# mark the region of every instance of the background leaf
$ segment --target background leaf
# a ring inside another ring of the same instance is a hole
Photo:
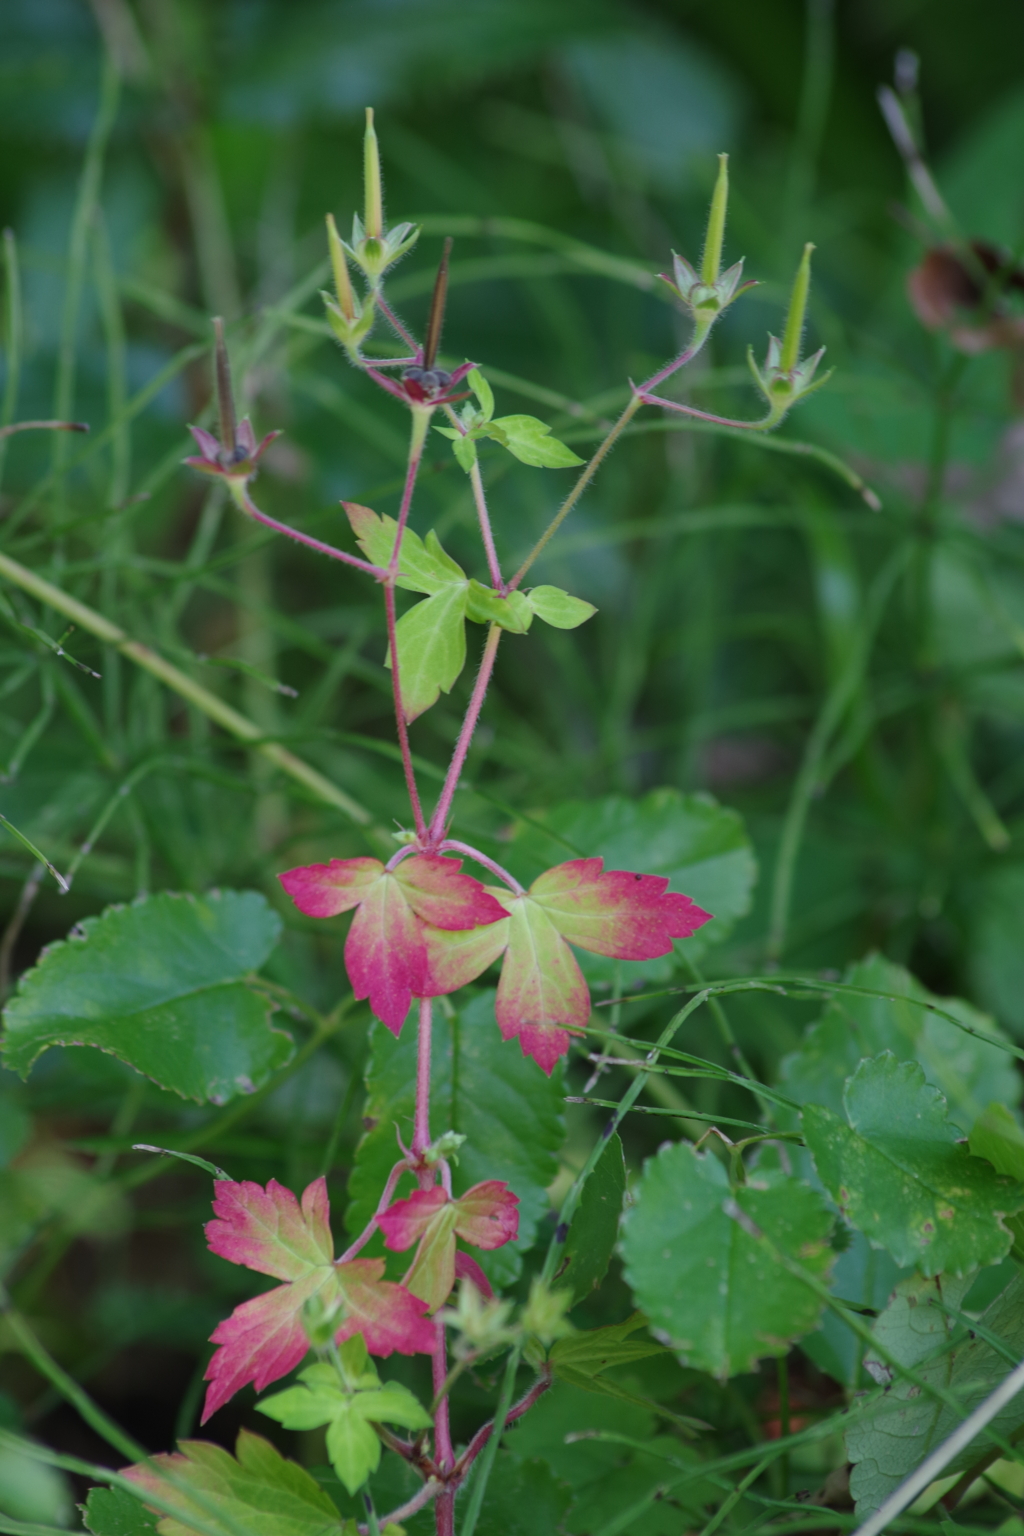
[[[849,967],[843,979],[848,985],[890,995],[875,998],[840,992],[829,1002],[820,1019],[808,1027],[799,1049],[782,1060],[779,1078],[786,1094],[801,1104],[814,1103],[841,1114],[844,1084],[861,1059],[889,1051],[900,1061],[918,1061],[926,1080],[944,1094],[951,1120],[965,1133],[991,1101],[1013,1107],[1019,1103],[1022,1085],[1018,1073],[1008,1070],[1008,1054],[996,1044],[990,1046],[920,1004],[934,1002],[965,1023],[1001,1041],[1006,1038],[994,1022],[962,999],[936,997],[903,967],[875,954]]]
[[[803,1282],[791,1274],[726,1208],[730,1201],[782,1252],[820,1280],[826,1278],[833,1256],[827,1242],[832,1220],[820,1195],[799,1180],[769,1173],[731,1191],[726,1171],[713,1154],[696,1152],[688,1142],[665,1146],[645,1166],[634,1203],[623,1221],[622,1249],[627,1279],[654,1332],[688,1364],[723,1378],[752,1369],[759,1357],[786,1353],[788,1343],[815,1328],[824,1304]]]
[[[1006,1358],[979,1335],[973,1338],[936,1303],[957,1311],[962,1305],[969,1281],[943,1275],[930,1280],[915,1276],[902,1281],[873,1330],[897,1361],[912,1367],[926,1380],[955,1393],[965,1417],[998,1385],[1011,1368]],[[926,1396],[915,1384],[892,1378],[890,1367],[868,1356],[869,1370],[888,1390],[847,1429],[846,1442],[850,1460],[855,1463],[850,1482],[859,1519],[876,1509],[910,1472],[953,1431],[960,1419],[951,1408]],[[1006,1289],[984,1310],[978,1324],[996,1337],[1014,1360],[1024,1352],[1024,1276],[1015,1271]],[[1006,1439],[1024,1422],[1024,1408],[1018,1395],[991,1423],[990,1430]],[[952,1475],[972,1465],[990,1442],[983,1438],[950,1462],[945,1472]],[[951,1351],[943,1347],[958,1334],[961,1342]]]
[[[162,1086],[190,1099],[220,1103],[254,1089],[293,1054],[290,1036],[268,1025],[273,1007],[243,980],[265,962],[278,938],[281,922],[260,893],[227,891],[200,897],[163,893],[84,921],[68,940],[48,947],[36,967],[22,978],[17,995],[7,1006],[4,1051],[7,1063],[25,1075],[40,1053],[55,1045],[92,1045],[112,1054]]]
[[[579,1207],[571,1225],[565,1247],[565,1266],[556,1277],[555,1288],[571,1290],[574,1306],[587,1297],[603,1280],[616,1243],[626,1184],[626,1172],[621,1140],[617,1134],[612,1137],[584,1188]]]
[[[431,1131],[435,1137],[450,1129],[466,1136],[452,1174],[456,1196],[483,1179],[503,1178],[520,1198],[518,1240],[490,1253],[471,1251],[496,1286],[509,1284],[520,1271],[522,1254],[535,1243],[539,1221],[550,1207],[546,1191],[557,1170],[556,1155],[564,1135],[561,1070],[557,1066],[550,1079],[522,1054],[516,1041],[502,1042],[494,1017],[494,991],[487,991],[463,1003],[450,1019],[436,1003],[434,1008]],[[346,1214],[346,1228],[354,1234],[362,1230],[372,1214],[384,1182],[397,1158],[396,1127],[407,1143],[411,1132],[415,1098],[416,1032],[408,1024],[397,1041],[376,1023],[371,1030],[371,1058],[364,1118],[374,1124],[359,1144],[349,1187],[351,1203]],[[409,1180],[403,1181],[398,1194],[409,1193]]]
[[[82,1511],[86,1528],[96,1536],[146,1536],[155,1531],[160,1517],[139,1499],[120,1488],[93,1487],[89,1493]]]
[[[899,1063],[890,1052],[862,1062],[848,1082],[844,1095],[844,1120],[826,1108],[809,1103],[803,1110],[804,1133],[819,1175],[849,1220],[874,1243],[886,1247],[899,1265],[918,1264],[927,1276],[947,1271],[960,1276],[977,1267],[997,1262],[1009,1251],[1012,1236],[1000,1218],[1024,1207],[1024,1187],[995,1174],[989,1164],[971,1156],[947,1116],[944,1098],[926,1082],[918,1063]]]

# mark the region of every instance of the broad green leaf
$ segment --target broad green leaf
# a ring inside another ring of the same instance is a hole
[[[465,620],[467,596],[466,585],[450,585],[413,606],[398,622],[396,632],[403,711],[410,722],[435,703],[441,691],[449,692],[463,669],[466,657]],[[390,667],[391,658],[389,654],[385,663]]]
[[[817,1104],[804,1106],[802,1127],[819,1175],[849,1220],[877,1246],[884,1246],[900,1265],[917,1264],[927,1276],[945,1271],[961,1276],[976,1267],[996,1263],[1008,1253],[1012,1237],[1002,1218],[1024,1208],[1024,1187],[996,1174],[986,1162],[971,1156],[948,1117],[944,1097],[927,1083],[917,1062],[900,1062],[889,1052],[863,1061],[849,1080],[844,1095],[844,1118]]]
[[[466,577],[461,568],[443,549],[433,529],[423,539],[407,526],[403,534],[399,565],[398,585],[405,589],[433,595],[452,585],[466,584]],[[345,508],[361,550],[370,563],[383,567],[389,565],[397,532],[397,521],[387,516],[381,517],[370,509],[354,503],[346,503]]]
[[[265,961],[276,943],[281,922],[260,893],[227,891],[200,897],[162,893],[84,920],[66,941],[49,946],[35,967],[21,978],[17,994],[6,1008],[5,1062],[25,1076],[40,1053],[56,1045],[90,1045],[110,1053],[162,1086],[190,1099],[220,1103],[255,1089],[290,1058],[294,1046],[288,1034],[270,1027],[271,1005],[245,982]]]
[[[485,587],[474,579],[470,581],[467,608],[467,618],[479,623],[496,623],[513,633],[525,633],[529,630],[533,617],[533,610],[527,598],[517,590],[511,592],[505,597],[501,597],[494,589]]]
[[[834,1256],[827,1243],[832,1219],[820,1195],[801,1181],[780,1173],[757,1174],[731,1192],[726,1170],[713,1154],[696,1152],[688,1142],[664,1146],[645,1166],[633,1205],[623,1220],[622,1248],[628,1282],[654,1333],[679,1354],[682,1362],[724,1378],[751,1369],[762,1356],[784,1354],[789,1343],[816,1328],[824,1305],[817,1295],[782,1263],[779,1252],[818,1280],[824,1280]]]
[[[534,467],[567,468],[584,462],[559,440],[550,436],[550,427],[538,419],[527,415],[512,415],[494,419],[490,426],[499,430],[490,434],[503,443],[514,456],[524,463]]]
[[[890,1051],[901,1061],[918,1061],[928,1082],[945,1094],[951,1119],[965,1133],[990,1101],[1013,1106],[1020,1101],[1021,1081],[998,1042],[1006,1039],[995,1023],[960,999],[935,997],[906,970],[877,954],[853,964],[843,979],[848,985],[887,995],[875,997],[840,992],[830,1001],[819,1020],[809,1026],[799,1049],[781,1062],[781,1081],[787,1096],[801,1104],[814,1103],[841,1115],[844,1084],[861,1059]],[[997,1042],[989,1045],[922,1005],[931,1002]]]
[[[1024,1355],[1024,1276],[1018,1273],[982,1314],[974,1337],[942,1308],[959,1311],[972,1277],[960,1280],[944,1275],[928,1280],[916,1275],[902,1281],[873,1330],[890,1355],[930,1383],[956,1394],[964,1417],[997,1387],[1011,1368],[1005,1356],[986,1342],[981,1332],[1000,1340],[1012,1360]],[[908,1381],[900,1379],[882,1359],[868,1354],[864,1363],[875,1379],[886,1387],[885,1395],[855,1417],[846,1434],[848,1456],[854,1464],[850,1485],[860,1519],[874,1510],[956,1428],[961,1416]],[[1024,1421],[1024,1401],[1018,1394],[988,1426],[992,1434],[1012,1438]],[[991,1442],[985,1435],[948,1464],[947,1473],[962,1472],[976,1462]]]
[[[598,611],[594,605],[572,596],[562,589],[552,586],[539,586],[527,592],[526,598],[534,614],[550,626],[566,630],[575,629]]]
[[[654,790],[635,801],[619,794],[590,801],[567,801],[516,825],[506,859],[513,872],[527,885],[547,867],[577,856],[601,855],[608,870],[624,869],[669,877],[669,889],[688,895],[714,919],[677,944],[676,955],[622,966],[621,975],[626,985],[669,979],[682,954],[698,959],[710,945],[726,938],[736,920],[748,911],[757,870],[752,847],[739,813],[722,807],[708,794],[685,795],[668,788]],[[578,957],[588,981],[614,983],[620,962],[585,954]]]
[[[120,1488],[92,1487],[82,1508],[85,1526],[95,1536],[149,1536],[156,1531],[159,1518],[156,1512],[144,1505],[142,1501]]]
[[[565,1249],[565,1266],[554,1281],[557,1288],[571,1290],[575,1306],[599,1286],[604,1277],[616,1243],[626,1184],[624,1157],[620,1138],[615,1134],[585,1186],[580,1204],[569,1231]]]
[[[452,1129],[467,1136],[452,1172],[456,1196],[480,1181],[495,1178],[505,1180],[520,1200],[518,1240],[490,1253],[473,1253],[495,1284],[509,1284],[519,1272],[522,1254],[536,1241],[538,1224],[550,1206],[546,1192],[558,1169],[556,1156],[564,1134],[561,1072],[557,1069],[548,1080],[521,1053],[516,1042],[502,1042],[494,1017],[494,991],[486,991],[468,1001],[449,1019],[440,1006],[434,1006],[431,1120],[434,1137]],[[396,1128],[408,1143],[415,1104],[416,1032],[407,1026],[398,1040],[376,1023],[371,1030],[371,1056],[365,1118],[372,1126],[358,1147],[349,1188],[352,1202],[346,1215],[346,1228],[354,1234],[364,1229],[376,1206],[387,1176],[397,1159]],[[384,1252],[378,1237],[366,1252]],[[411,1180],[399,1187],[399,1194],[411,1192]]]
[[[985,1159],[993,1165],[997,1172],[1024,1183],[1024,1133],[1004,1105],[994,1102],[985,1109],[970,1130],[968,1141],[970,1151],[973,1156]]]
[[[344,1527],[335,1504],[304,1469],[283,1457],[267,1440],[242,1429],[236,1445],[236,1458],[219,1446],[203,1441],[181,1441],[179,1454],[158,1455],[124,1472],[142,1491],[157,1494],[173,1506],[178,1516],[163,1516],[156,1527],[161,1536],[195,1536],[194,1527],[188,1524],[190,1515],[221,1536],[236,1536],[239,1525],[254,1536],[341,1536]]]
[[[572,1491],[566,1483],[556,1478],[545,1462],[539,1459],[523,1460],[512,1457],[506,1452],[499,1452],[494,1464],[477,1529],[478,1536],[547,1536],[564,1530],[563,1521],[572,1500]]]

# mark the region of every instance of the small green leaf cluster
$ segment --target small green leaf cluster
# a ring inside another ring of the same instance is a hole
[[[368,1356],[361,1334],[341,1346],[332,1362],[318,1361],[299,1372],[299,1383],[260,1401],[258,1409],[291,1430],[308,1430],[326,1426],[326,1444],[332,1466],[350,1494],[362,1486],[380,1463],[381,1441],[374,1425],[390,1422],[411,1430],[429,1429],[433,1419],[408,1388],[398,1383],[382,1383]]]
[[[563,443],[550,435],[551,428],[538,418],[521,414],[493,418],[495,403],[491,387],[479,368],[475,368],[466,376],[478,403],[467,402],[460,413],[457,426],[434,428],[442,435],[452,440],[455,458],[468,475],[477,462],[477,442],[487,439],[497,442],[522,463],[538,468],[569,468],[585,462]]]

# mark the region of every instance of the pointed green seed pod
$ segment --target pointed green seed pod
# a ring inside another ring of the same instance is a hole
[[[712,287],[719,279],[728,201],[728,154],[718,155],[719,169],[710,207],[701,271],[701,280],[705,284]]]
[[[366,237],[381,239],[384,231],[383,210],[383,194],[379,147],[374,127],[374,113],[372,108],[367,108],[364,148],[365,216],[364,224]]]
[[[337,231],[333,215],[328,212],[326,219],[330,255],[338,304],[344,316],[350,321],[354,321],[356,317],[356,307],[343,245]]]
[[[809,241],[805,246],[793,285],[779,360],[779,367],[782,373],[787,374],[797,366],[800,356],[800,348],[809,292],[811,254],[816,247]]]

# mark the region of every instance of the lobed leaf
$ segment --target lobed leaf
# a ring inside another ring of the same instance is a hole
[[[409,723],[435,703],[441,692],[449,693],[465,665],[466,653],[465,623],[467,604],[467,586],[463,584],[448,586],[409,609],[397,623],[395,635],[399,661],[399,678],[404,716]],[[393,660],[388,653],[385,664],[390,668]]]
[[[688,1142],[665,1146],[645,1165],[633,1205],[623,1220],[622,1245],[626,1277],[656,1336],[678,1353],[682,1363],[713,1373],[721,1379],[752,1369],[761,1356],[786,1354],[790,1343],[817,1327],[824,1303],[778,1256],[783,1255],[820,1281],[826,1278],[833,1256],[827,1240],[833,1220],[819,1194],[801,1181],[780,1173],[761,1174],[731,1191],[726,1170],[711,1153],[699,1153]]]
[[[899,1265],[917,1264],[928,1277],[944,1270],[960,1276],[977,1266],[999,1262],[1010,1249],[1012,1237],[1002,1218],[1024,1208],[1024,1187],[996,1174],[986,1162],[971,1156],[948,1117],[944,1097],[927,1083],[917,1062],[898,1062],[890,1052],[861,1062],[844,1091],[844,1119],[820,1105],[806,1104],[802,1115],[805,1138],[820,1177],[849,1220],[876,1246],[885,1247]]]
[[[550,436],[551,427],[533,416],[517,414],[494,419],[486,430],[522,462],[533,467],[560,468],[574,467],[585,462],[559,440]]]
[[[543,585],[531,589],[526,595],[526,600],[535,615],[550,626],[565,630],[570,630],[578,627],[598,611],[595,606],[554,586]]]
[[[467,578],[460,566],[443,549],[432,529],[423,541],[408,525],[404,531],[399,560],[398,586],[432,596],[451,586],[465,585]],[[364,555],[372,564],[386,568],[390,563],[398,527],[397,521],[387,516],[381,517],[370,509],[355,503],[343,503],[358,544]]]
[[[21,977],[17,993],[5,1010],[6,1031],[3,1047],[7,1065],[26,1076],[34,1061],[51,1046],[88,1045],[111,1054],[170,1091],[199,1102],[224,1103],[240,1093],[250,1093],[292,1057],[293,1043],[289,1035],[269,1025],[274,1006],[247,984],[247,978],[263,964],[279,939],[280,921],[260,893],[227,891],[201,897],[164,893],[87,918],[63,941],[45,948],[37,964]]]
[[[519,1272],[521,1256],[536,1240],[539,1223],[550,1207],[546,1190],[557,1173],[557,1155],[564,1133],[561,1073],[556,1070],[551,1079],[539,1078],[533,1065],[503,1043],[494,1024],[494,994],[492,990],[460,1004],[450,1017],[438,1012],[433,1024],[431,1130],[436,1137],[451,1128],[467,1136],[452,1172],[456,1196],[484,1180],[504,1179],[519,1200],[519,1237],[481,1260],[492,1284],[509,1284]],[[406,1140],[411,1133],[415,1103],[416,1041],[410,1032],[396,1041],[383,1028],[371,1029],[371,1052],[364,1120],[370,1127],[357,1148],[349,1189],[351,1202],[345,1224],[352,1234],[361,1231],[369,1221],[396,1156],[396,1128]]]

